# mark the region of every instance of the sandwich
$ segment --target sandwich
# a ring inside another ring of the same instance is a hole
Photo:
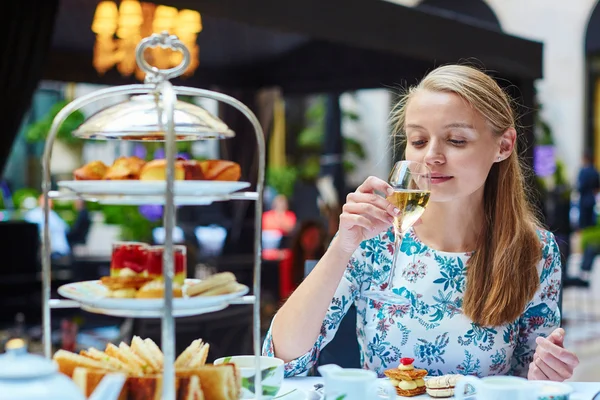
[[[134,336],[130,346],[122,342],[117,346],[109,343],[104,351],[92,348],[83,351],[79,354],[59,350],[54,356],[60,371],[70,377],[87,397],[92,393],[105,375],[113,373],[124,373],[127,377],[126,383],[120,394],[119,400],[161,399],[163,387],[162,374],[164,359],[162,351],[154,341]],[[241,392],[241,377],[235,364],[205,365],[210,346],[201,339],[196,339],[177,358],[175,363],[177,400],[238,400]]]

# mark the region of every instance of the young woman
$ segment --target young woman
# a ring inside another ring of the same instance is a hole
[[[390,186],[381,179],[370,177],[353,193],[348,196],[341,215],[338,234],[318,264],[275,316],[264,345],[264,353],[285,359],[287,376],[305,373],[316,361],[320,351],[333,337],[342,318],[352,303],[356,304],[358,315],[357,330],[363,367],[375,371],[382,377],[384,369],[396,367],[401,357],[415,358],[415,366],[428,369],[431,375],[455,373],[483,376],[505,374],[558,381],[570,378],[578,361],[576,355],[563,348],[564,331],[559,328],[560,318],[557,302],[561,283],[560,254],[552,234],[540,228],[527,203],[522,172],[516,149],[515,117],[508,97],[491,77],[471,67],[451,65],[435,69],[409,91],[393,112],[397,134],[406,140],[405,159],[426,163],[432,172],[431,198],[421,221],[404,236],[398,260],[395,287],[402,287],[410,293],[411,306],[400,306],[368,300],[363,294],[373,286],[380,287],[389,274],[393,248],[392,218],[397,211],[385,198],[375,194],[391,192]]]

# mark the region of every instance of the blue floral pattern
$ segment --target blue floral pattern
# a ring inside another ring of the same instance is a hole
[[[398,259],[400,271],[395,277],[393,291],[406,300],[406,304],[391,304],[378,302],[365,297],[363,293],[374,285],[384,288],[391,269],[394,235],[392,229],[362,243],[352,257],[328,309],[318,338],[310,351],[285,365],[285,376],[304,374],[317,362],[320,352],[334,336],[341,321],[351,304],[355,304],[357,311],[357,333],[363,368],[374,370],[382,377],[385,369],[398,366],[400,357],[415,357],[415,365],[429,369],[429,375],[454,373],[479,376],[507,374],[525,376],[535,350],[535,339],[539,336],[546,336],[559,326],[560,318],[557,304],[561,281],[560,253],[552,233],[542,230],[538,231],[542,249],[542,258],[539,263],[540,287],[519,318],[502,326],[481,327],[462,314],[463,297],[466,286],[466,264],[472,253],[451,253],[434,250],[422,243],[411,229],[403,238]],[[263,348],[263,355],[274,356],[272,337],[269,329]]]

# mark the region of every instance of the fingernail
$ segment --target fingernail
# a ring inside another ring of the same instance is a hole
[[[543,337],[539,336],[536,339],[536,343],[538,344],[542,344],[543,342]]]
[[[558,331],[554,333],[554,336],[558,339],[562,339],[563,337],[563,332]]]
[[[388,221],[390,224],[394,222],[394,218],[392,217],[388,217]]]
[[[394,192],[395,191],[391,188],[388,188],[387,191],[387,195],[392,195]]]
[[[398,215],[400,212],[401,211],[397,208],[394,208],[393,211],[394,215]]]

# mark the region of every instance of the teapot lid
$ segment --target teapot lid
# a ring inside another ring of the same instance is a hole
[[[22,339],[10,339],[5,346],[6,352],[4,355],[0,355],[0,379],[29,379],[38,378],[43,376],[52,374],[57,372],[57,365],[41,356],[28,353],[26,342]]]

